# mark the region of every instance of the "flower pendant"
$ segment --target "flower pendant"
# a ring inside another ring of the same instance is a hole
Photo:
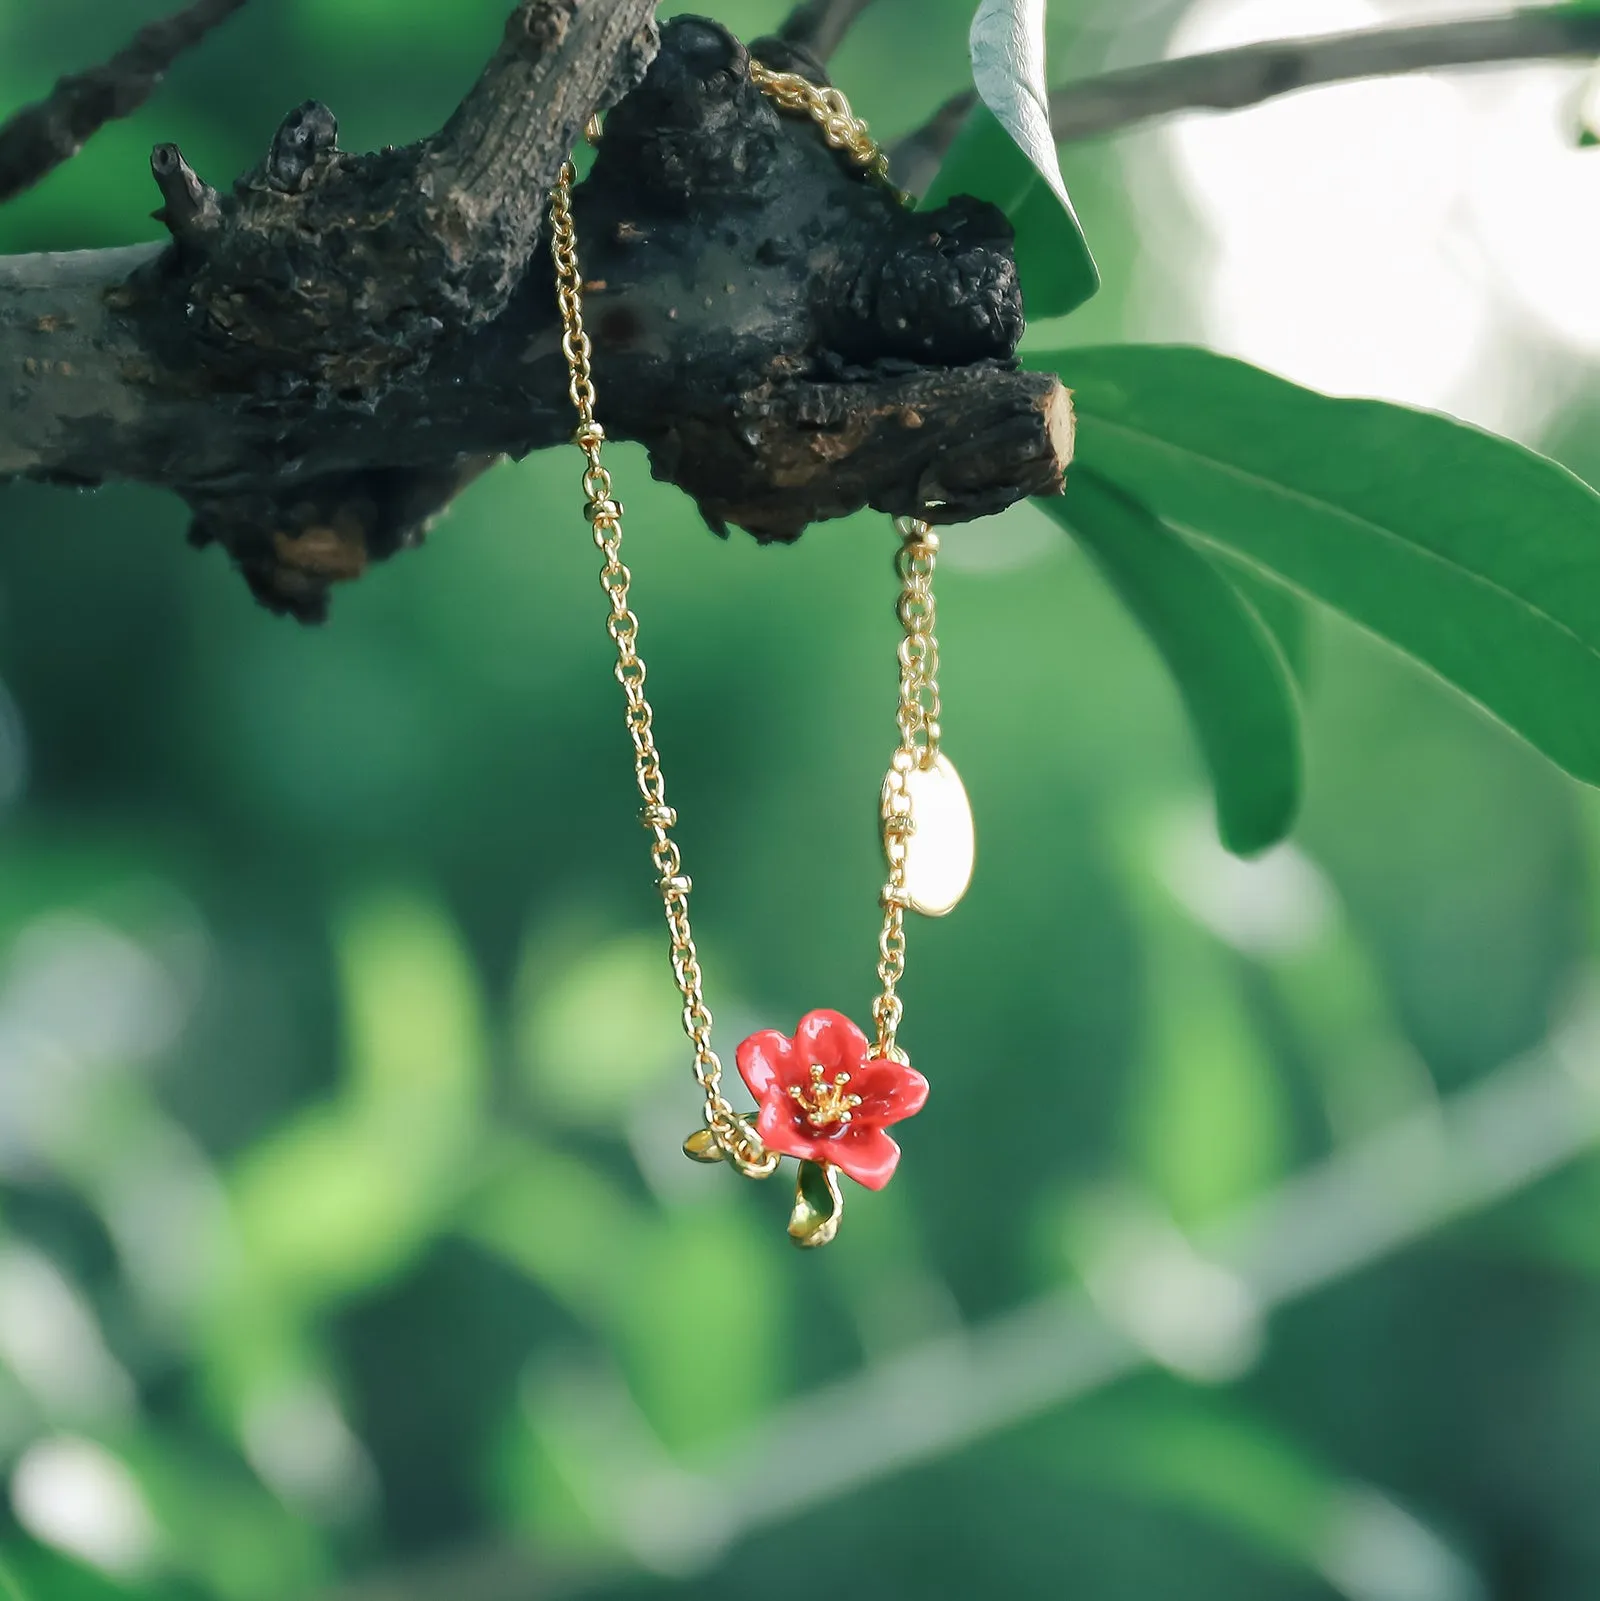
[[[798,1158],[802,1165],[790,1234],[802,1245],[826,1244],[836,1232],[843,1204],[834,1169],[872,1190],[884,1188],[896,1169],[901,1150],[886,1128],[920,1112],[928,1095],[928,1082],[910,1066],[894,1060],[873,1058],[868,1038],[849,1019],[834,1011],[816,1010],[802,1018],[792,1037],[775,1030],[760,1031],[740,1043],[735,1057],[739,1073],[759,1105],[755,1128],[767,1150]]]
[[[889,1060],[872,1060],[868,1038],[848,1018],[830,1010],[816,1010],[803,1017],[791,1038],[774,1029],[755,1033],[740,1044],[735,1055],[739,1073],[760,1106],[756,1129],[767,1148],[807,1161],[832,1164],[867,1188],[879,1190],[890,1180],[901,1151],[885,1129],[921,1111],[928,1093],[928,1082],[911,1067]]]

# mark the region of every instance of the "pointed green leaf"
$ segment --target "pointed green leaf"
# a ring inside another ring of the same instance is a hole
[[[1045,0],[980,0],[969,33],[974,82],[979,96],[1047,183],[1069,215],[1072,209],[1061,174],[1049,114],[1049,94],[1046,71]]]
[[[1081,468],[1071,473],[1064,498],[1037,500],[1039,507],[1074,533],[1164,657],[1176,680],[1215,786],[1219,833],[1229,849],[1246,856],[1276,844],[1290,829],[1299,806],[1302,771],[1298,707],[1286,664],[1261,620],[1203,555],[1120,488]]]
[[[1193,348],[1129,346],[1029,356],[1030,365],[1059,372],[1076,394],[1079,464],[1118,482],[1187,533],[1229,551],[1336,609],[1430,667],[1571,773],[1600,784],[1600,496],[1565,469],[1525,448],[1449,418],[1381,402],[1328,398],[1234,360]]]
[[[1005,212],[1016,233],[1016,256],[1028,315],[1035,318],[1061,316],[1077,308],[1098,290],[1100,278],[1063,180],[1049,123],[1045,69],[1043,0],[984,0],[970,30],[974,77],[981,101],[967,119],[922,204],[931,208],[961,193],[989,201]]]
[[[989,201],[1011,217],[1042,179],[988,108],[979,102],[967,116],[919,205],[921,209],[933,209],[961,193]]]
[[[1271,633],[1297,684],[1303,687],[1307,684],[1310,668],[1312,622],[1309,604],[1299,595],[1258,568],[1215,546],[1204,548],[1204,553]]]

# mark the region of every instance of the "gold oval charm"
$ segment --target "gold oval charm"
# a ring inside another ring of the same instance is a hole
[[[909,908],[930,918],[946,915],[960,902],[970,884],[975,864],[975,830],[972,810],[965,788],[953,764],[940,752],[928,766],[915,768],[901,778],[909,803],[912,829],[906,840],[905,886]],[[886,798],[897,775],[892,774],[885,787]]]

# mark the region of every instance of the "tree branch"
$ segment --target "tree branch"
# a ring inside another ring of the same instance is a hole
[[[1050,98],[1057,138],[1068,142],[1096,137],[1156,117],[1187,109],[1235,110],[1304,88],[1377,76],[1535,59],[1592,56],[1600,52],[1600,14],[1558,14],[1546,9],[1527,9],[1502,17],[1358,32],[1215,52],[1110,74],[1058,90]]]
[[[145,102],[177,58],[200,42],[212,29],[242,7],[247,0],[196,0],[184,10],[143,27],[128,46],[103,65],[60,79],[47,99],[21,110],[0,126],[0,202],[10,199],[74,156],[91,135],[107,122],[131,114]]]
[[[784,44],[805,50],[824,64],[838,48],[854,23],[873,0],[803,0],[782,24],[776,36]]]
[[[566,441],[573,425],[550,266],[533,247],[545,185],[585,118],[637,78],[650,0],[522,0],[500,55],[441,135],[414,148],[359,157],[339,150],[333,114],[311,101],[288,116],[261,166],[220,196],[168,144],[151,158],[173,244],[159,248],[0,260],[0,370],[20,376],[0,393],[0,473],[81,484],[120,477],[174,488],[194,509],[193,539],[223,544],[265,604],[309,619],[322,614],[329,586],[419,539],[430,517],[494,459]],[[1008,224],[976,200],[914,215],[828,148],[808,119],[781,115],[750,81],[747,50],[715,23],[678,18],[643,82],[617,104],[575,208],[603,420],[610,434],[646,443],[657,475],[686,489],[718,532],[735,523],[765,540],[791,540],[810,522],[870,506],[948,523],[994,511],[1030,494],[1058,492],[1072,443],[1071,404],[1056,378],[1014,370],[1023,317]]]
[[[1457,67],[1600,55],[1600,15],[1528,7],[1504,16],[1370,30],[1260,44],[1188,56],[1104,74],[1054,90],[1049,105],[1057,143],[1077,142],[1112,134],[1156,117],[1193,109],[1238,110],[1305,88],[1354,80]],[[898,180],[917,192],[926,187],[977,98],[970,91],[945,102],[924,127],[899,142],[894,151]]]
[[[423,145],[420,180],[435,201],[437,224],[460,259],[474,264],[462,309],[474,323],[498,316],[540,233],[545,198],[590,115],[609,108],[641,81],[657,47],[653,0],[523,0],[508,23],[501,48],[442,131]]]

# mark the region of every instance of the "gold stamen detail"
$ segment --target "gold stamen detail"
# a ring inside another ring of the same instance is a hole
[[[814,1064],[809,1069],[809,1083],[804,1086],[789,1086],[788,1094],[806,1114],[806,1121],[814,1128],[842,1127],[852,1122],[852,1111],[863,1103],[859,1095],[845,1093],[851,1076],[843,1072],[836,1074],[831,1083],[827,1082],[824,1067]]]

